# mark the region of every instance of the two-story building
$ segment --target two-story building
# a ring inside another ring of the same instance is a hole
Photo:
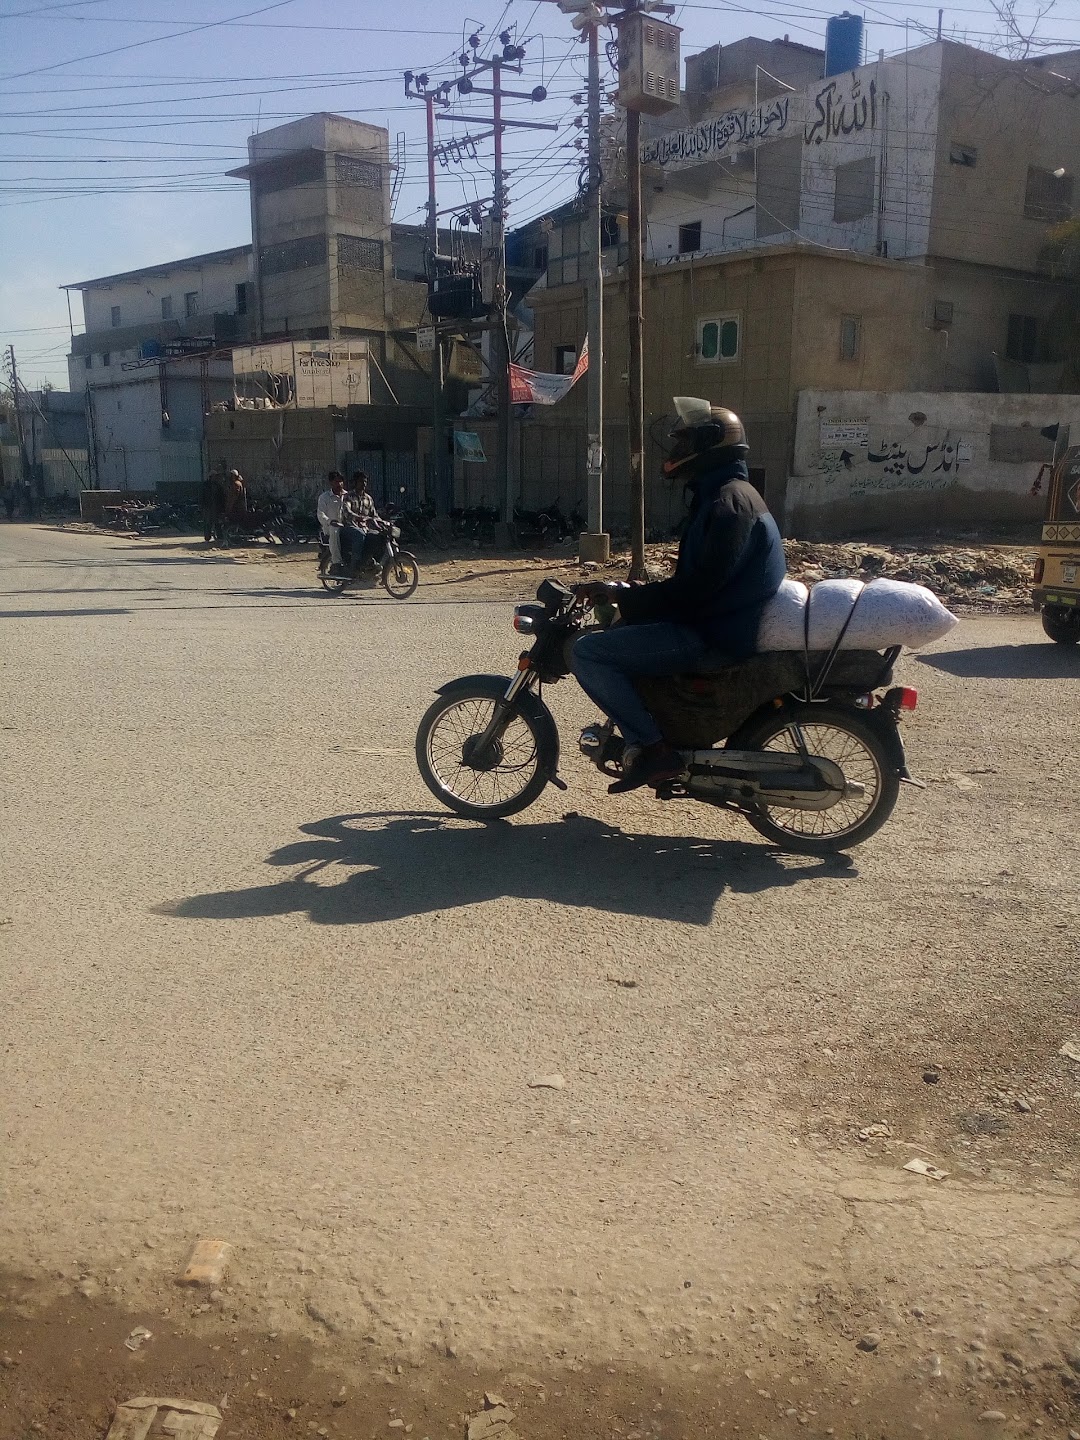
[[[1062,330],[1076,319],[1076,283],[1054,274],[1047,260],[1047,230],[1073,213],[1074,172],[1080,147],[1080,53],[1015,62],[953,42],[937,42],[835,75],[812,75],[824,57],[804,47],[748,40],[692,58],[682,110],[664,124],[651,121],[642,148],[647,216],[645,304],[647,474],[657,475],[674,394],[699,394],[738,410],[748,425],[758,480],[778,513],[785,514],[796,452],[796,413],[800,394],[812,392],[1076,392],[1080,378],[1069,370]],[[616,524],[628,498],[625,486],[626,303],[624,270],[605,281],[605,380],[610,509]],[[584,286],[550,270],[530,298],[536,317],[535,367],[554,371],[585,339]],[[526,445],[526,486],[552,490],[549,454],[584,451],[566,438],[583,427],[584,396],[574,391],[560,406],[529,420],[537,433]],[[1034,514],[1027,471],[995,504],[1003,517]],[[849,455],[836,490],[858,481],[874,443],[863,439],[863,452]],[[657,488],[649,512],[660,525],[677,513],[680,498]],[[860,402],[864,438],[873,428],[874,404]],[[584,473],[562,489],[575,499]]]

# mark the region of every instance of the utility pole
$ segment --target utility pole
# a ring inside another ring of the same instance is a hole
[[[444,357],[442,337],[436,324],[434,349],[431,356],[432,374],[432,453],[434,496],[437,516],[445,516],[450,512],[452,497],[448,474],[446,431]],[[439,255],[439,242],[436,179],[435,139],[435,115],[436,93],[425,93],[428,173],[427,230],[429,251],[432,257]]]
[[[504,487],[503,523],[508,529],[513,524],[516,501],[516,478],[510,466],[510,397],[509,368],[511,356],[507,323],[506,251],[505,242],[506,197],[503,158],[502,86],[501,81],[502,61],[496,57],[491,64],[494,135],[494,163],[493,246],[498,256],[494,300],[496,311],[496,329],[492,332],[494,365],[497,383],[496,397],[497,409],[497,473],[503,477]]]
[[[587,101],[588,150],[588,189],[585,225],[587,264],[587,319],[586,334],[589,353],[587,376],[587,531],[579,537],[579,555],[582,560],[606,563],[610,554],[610,537],[604,530],[603,485],[604,448],[603,375],[604,351],[603,326],[603,290],[601,216],[602,210],[600,148],[600,90],[598,22],[587,25],[588,51]]]
[[[26,446],[25,435],[19,397],[19,384],[14,346],[10,344],[8,348],[9,363],[8,367],[10,372],[17,433],[20,454],[21,474],[22,482],[26,485],[30,485],[30,464]]]
[[[636,110],[628,109],[626,115],[628,214],[628,411],[631,518],[631,562],[629,579],[645,580],[644,461],[643,357],[643,283],[640,142],[640,115]]]
[[[680,103],[679,27],[650,18],[655,14],[671,15],[676,7],[665,0],[555,0],[561,10],[572,15],[573,27],[590,29],[590,142],[592,138],[593,106],[598,111],[599,70],[594,81],[593,48],[596,25],[605,22],[605,10],[619,8],[610,18],[619,30],[619,80],[618,103],[625,109],[629,247],[627,328],[628,340],[628,438],[631,496],[631,579],[645,578],[644,530],[643,263],[643,218],[641,198],[640,113],[664,114]],[[590,337],[590,400],[594,381],[594,366],[602,376],[603,354]],[[592,468],[590,455],[590,523],[592,498]],[[594,411],[589,405],[590,440]],[[589,226],[591,238],[593,214],[590,209]],[[593,152],[590,144],[590,177]]]
[[[488,226],[483,227],[482,248],[493,252],[491,294],[483,294],[489,317],[480,326],[475,323],[476,310],[459,311],[459,328],[489,331],[497,404],[497,470],[503,490],[504,524],[510,524],[516,499],[514,475],[510,465],[510,352],[507,317],[505,230],[508,203],[503,162],[503,138],[506,128],[557,131],[558,124],[503,118],[502,100],[510,98],[543,102],[548,94],[542,85],[529,92],[505,89],[501,81],[504,69],[520,76],[525,50],[512,42],[510,31],[500,32],[501,53],[481,59],[479,31],[468,37],[472,55],[464,51],[457,59],[463,71],[457,80],[445,80],[433,88],[428,74],[405,71],[405,96],[425,99],[428,125],[428,233],[433,255],[438,256],[438,234],[435,189],[435,158],[453,150],[460,157],[461,143],[470,146],[474,156],[477,139],[494,139],[494,182]],[[441,146],[435,145],[435,117],[451,122],[491,124],[488,134]],[[492,114],[483,116],[454,114],[435,106],[448,106],[451,92],[455,90],[463,97],[476,93],[492,97]],[[433,412],[437,431],[441,425],[445,450],[445,405],[441,381],[433,379]],[[433,375],[442,373],[441,338],[437,323]],[[479,222],[480,204],[452,207],[458,213],[464,208]],[[491,87],[473,84],[476,76],[491,75]]]

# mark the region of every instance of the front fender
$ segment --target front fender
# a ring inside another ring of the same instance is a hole
[[[531,689],[522,689],[513,702],[513,708],[532,723],[536,736],[541,766],[550,780],[557,775],[560,750],[559,734],[553,716],[541,699]],[[468,694],[495,700],[502,699],[511,682],[507,677],[489,674],[479,674],[457,678],[438,687],[436,693],[440,695]]]

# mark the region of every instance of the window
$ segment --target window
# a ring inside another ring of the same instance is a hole
[[[383,267],[383,241],[376,239],[340,234],[337,239],[339,269],[381,272]]]
[[[555,350],[555,373],[561,375],[573,375],[578,359],[578,352],[577,347],[568,345],[556,345]]]
[[[368,189],[380,189],[382,183],[381,168],[378,164],[359,159],[353,156],[339,154],[336,158],[336,176],[339,184]]]
[[[184,297],[185,311],[185,317],[190,318],[196,316],[199,312],[199,292],[195,291],[193,292],[186,292]]]
[[[266,163],[253,178],[252,183],[258,198],[286,189],[299,187],[307,184],[322,183],[325,177],[325,155],[321,152],[301,152],[295,155],[283,156]]]
[[[940,300],[935,302],[933,315],[935,323],[941,325],[949,325],[953,323],[954,315],[954,303]]]
[[[618,216],[612,215],[606,215],[601,217],[600,230],[600,238],[601,248],[604,249],[618,246],[620,241]]]
[[[111,352],[103,352],[102,357],[102,365],[105,367],[109,367],[111,363]]]
[[[1024,211],[1024,217],[1049,222],[1058,222],[1071,218],[1072,212],[1073,177],[1068,175],[1058,175],[1050,171],[1036,167],[1028,167]]]
[[[684,225],[680,225],[678,233],[678,254],[684,254],[693,253],[701,249],[702,221],[696,221]]]
[[[173,317],[173,301],[171,295],[161,297],[161,316],[162,320],[171,320]]]
[[[546,271],[548,267],[548,246],[535,246],[533,258],[533,268],[540,272]]]
[[[1009,314],[1008,321],[1006,352],[1007,358],[1023,363],[1033,363],[1038,359],[1040,322],[1036,316],[1016,314]]]
[[[119,304],[111,307],[111,324],[112,328],[118,328],[121,323],[121,312]]]
[[[837,166],[835,171],[834,212],[833,218],[835,223],[847,223],[864,218],[873,212],[876,175],[876,159],[872,156]]]
[[[236,315],[244,315],[247,313],[247,288],[246,283],[237,283],[235,287],[235,293]]]
[[[859,357],[861,330],[861,321],[855,317],[844,317],[841,322],[840,333],[840,360],[845,361],[856,361]]]
[[[327,243],[325,235],[317,235],[264,247],[259,251],[259,269],[264,276],[270,276],[294,270],[325,264],[327,260]]]
[[[697,330],[697,357],[699,362],[712,364],[733,362],[738,359],[740,347],[740,321],[738,316],[720,316],[699,320]]]
[[[84,357],[84,368],[88,370],[92,369],[92,360],[93,358],[91,353],[87,353]]]
[[[950,147],[949,158],[950,163],[968,168],[974,168],[977,163],[977,148],[970,146],[956,143],[952,143]]]

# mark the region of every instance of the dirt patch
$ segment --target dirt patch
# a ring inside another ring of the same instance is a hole
[[[866,582],[880,576],[926,585],[953,609],[977,613],[1023,613],[1031,611],[1031,584],[1036,551],[1031,544],[978,543],[964,545],[932,539],[885,545],[873,542],[813,543],[795,540],[784,541],[790,576],[810,584],[823,579],[856,577]],[[442,592],[455,598],[531,599],[542,576],[550,574],[568,584],[587,579],[625,579],[630,563],[629,545],[617,541],[609,564],[580,563],[574,540],[567,540],[540,551],[480,549],[415,549],[421,563],[423,592]],[[235,546],[228,552],[232,558],[283,567],[294,580],[297,565],[310,567],[314,590],[315,545],[284,547],[254,542]],[[646,558],[650,574],[659,579],[671,571],[678,551],[675,540],[647,545]],[[167,540],[155,534],[146,544],[195,556],[208,553],[202,540],[182,538]],[[63,528],[73,531],[117,536],[117,532],[76,521]],[[123,532],[124,541],[138,541],[134,532]]]
[[[218,1440],[292,1440],[303,1437],[465,1437],[471,1419],[502,1404],[512,1412],[511,1430],[499,1429],[501,1440],[564,1440],[568,1437],[618,1436],[626,1440],[679,1440],[718,1435],[867,1437],[945,1435],[957,1438],[995,1433],[995,1421],[978,1418],[992,1411],[1010,1421],[1009,1434],[1065,1435],[1076,1396],[1069,1365],[994,1351],[976,1340],[965,1364],[944,1371],[933,1348],[913,1365],[911,1351],[882,1322],[873,1298],[845,1295],[828,1285],[807,1300],[805,1319],[838,1339],[833,1360],[815,1361],[798,1332],[778,1336],[766,1311],[744,1315],[748,1343],[736,1354],[687,1369],[667,1354],[646,1370],[624,1358],[590,1366],[570,1355],[540,1358],[535,1366],[477,1367],[465,1356],[435,1353],[427,1361],[374,1356],[336,1336],[307,1339],[238,1326],[230,1320],[228,1296],[193,1319],[181,1310],[128,1311],[102,1294],[72,1292],[69,1276],[46,1284],[7,1274],[0,1313],[0,1440],[105,1440],[116,1406],[137,1395],[172,1396],[219,1406],[224,1416]],[[923,1348],[935,1345],[933,1323],[921,1310],[907,1321],[928,1328]],[[152,1333],[135,1352],[123,1344],[136,1326]]]

